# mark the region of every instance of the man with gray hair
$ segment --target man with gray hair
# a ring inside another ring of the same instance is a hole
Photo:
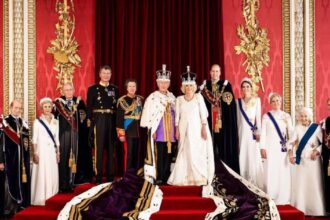
[[[156,83],[157,81],[158,90],[152,93],[147,97],[142,113],[140,125],[148,129],[148,138],[147,153],[144,166],[145,176],[149,182],[156,181],[155,184],[162,184],[167,182],[170,174],[170,167],[172,159],[173,144],[176,142],[175,133],[175,96],[168,90],[170,85],[170,78],[171,72],[166,69],[166,65],[164,63],[161,70],[156,71],[157,78]]]
[[[64,83],[62,90],[63,95],[55,100],[55,116],[59,121],[60,156],[59,169],[59,188],[60,192],[64,192],[71,191],[74,184],[77,184],[90,181],[92,177],[92,165],[91,152],[88,148],[87,141],[88,131],[86,119],[86,107],[84,101],[79,97],[74,96],[74,87],[72,83]]]
[[[30,179],[29,138],[29,129],[27,123],[21,118],[22,108],[22,102],[15,98],[10,104],[10,113],[6,118],[0,117],[0,186],[2,189],[0,195],[0,200],[3,206],[0,212],[0,216],[9,216],[15,214],[20,208],[24,208],[30,204]]]

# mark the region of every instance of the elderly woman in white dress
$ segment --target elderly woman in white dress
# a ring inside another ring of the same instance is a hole
[[[292,122],[290,115],[281,110],[282,100],[281,96],[276,93],[271,93],[269,96],[269,100],[272,110],[263,115],[262,121],[260,143],[262,157],[265,162],[265,191],[275,202],[278,205],[290,204],[291,194],[291,179],[290,164],[287,152],[286,143],[293,131]]]
[[[261,123],[261,104],[259,96],[254,96],[252,92],[252,82],[250,78],[244,78],[241,82],[241,86],[242,98],[236,99],[237,105],[237,119],[239,142],[239,150],[240,148],[239,156],[240,174],[247,180],[260,188],[263,188],[263,168],[262,161],[259,144],[260,139]]]
[[[322,161],[320,156],[322,147],[321,143],[322,141],[322,131],[319,125],[315,123],[312,123],[313,114],[311,109],[305,107],[299,110],[299,122],[295,128],[294,132],[287,145],[290,162],[295,165],[292,170],[292,194],[291,199],[292,205],[305,213],[305,215],[320,216],[325,215],[324,190],[323,185],[321,165]]]
[[[58,122],[54,117],[51,112],[52,112],[53,104],[50,98],[47,97],[40,100],[40,107],[42,112],[41,116],[34,121],[33,128],[33,136],[32,140],[33,148],[33,164],[32,168],[31,189],[31,204],[36,205],[45,205],[46,200],[54,195],[58,192],[59,182],[58,170],[59,154],[59,139],[58,134],[59,130],[59,126]]]
[[[210,185],[211,182],[214,175],[214,161],[212,140],[207,121],[208,113],[203,98],[199,93],[195,93],[197,88],[195,80],[197,75],[189,71],[189,66],[187,72],[182,75],[182,91],[185,95],[177,97],[176,104],[176,114],[175,118],[176,132],[176,137],[179,141],[178,146],[178,152],[176,162],[167,184],[174,185],[194,185],[199,186],[206,185]]]

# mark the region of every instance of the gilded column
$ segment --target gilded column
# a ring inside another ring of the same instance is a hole
[[[14,85],[14,97],[12,98],[17,98],[23,100],[24,100],[24,27],[23,20],[24,16],[23,11],[23,0],[14,0],[13,3],[13,59],[13,63]]]
[[[35,0],[3,0],[4,16],[4,91],[3,95],[4,105],[4,113],[5,115],[9,113],[9,104],[14,98],[21,99],[23,103],[23,118],[28,121],[31,126],[36,114],[35,96],[36,90],[35,74],[36,70],[36,49],[35,36],[36,32],[35,23],[36,25],[35,16],[35,6],[36,8]]]
[[[312,108],[315,113],[315,29],[314,0],[282,0],[283,32],[283,81],[284,89],[283,87],[284,99],[284,110],[290,113],[295,119],[296,112],[298,109],[304,106]]]

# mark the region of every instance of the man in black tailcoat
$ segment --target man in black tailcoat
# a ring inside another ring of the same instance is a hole
[[[221,160],[227,164],[231,168],[239,174],[238,143],[238,133],[237,124],[236,105],[234,96],[231,85],[227,80],[220,80],[221,70],[219,65],[213,64],[210,71],[211,80],[206,80],[200,88],[202,94],[204,98],[209,114],[208,121],[213,140],[215,161]]]
[[[91,150],[88,144],[88,130],[86,122],[86,107],[84,101],[79,97],[74,96],[74,86],[70,83],[64,83],[62,90],[63,95],[55,100],[55,116],[59,121],[60,158],[59,167],[59,188],[60,192],[67,192],[72,191],[74,184],[78,184],[91,181],[92,175],[92,161]]]
[[[1,186],[0,195],[0,200],[2,204],[0,208],[0,216],[10,216],[16,213],[17,211],[30,205],[30,179],[29,138],[29,129],[27,123],[20,117],[22,110],[22,103],[18,100],[14,100],[10,105],[10,115],[4,118],[0,117],[0,188]]]

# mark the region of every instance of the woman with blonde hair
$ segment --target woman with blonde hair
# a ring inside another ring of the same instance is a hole
[[[175,114],[176,137],[178,141],[178,152],[175,165],[167,183],[173,185],[190,185],[205,186],[203,192],[208,192],[214,175],[214,163],[213,148],[211,136],[207,122],[208,112],[202,95],[196,92],[197,88],[195,80],[196,80],[196,74],[191,72],[188,65],[186,73],[182,74],[182,85],[181,89],[184,95],[177,97]]]
[[[295,128],[294,132],[287,145],[288,149],[288,153],[290,161],[294,166],[292,170],[292,194],[291,199],[292,205],[305,213],[305,215],[320,216],[326,215],[325,214],[324,190],[323,186],[321,162],[322,136],[322,131],[319,125],[312,122],[313,113],[310,108],[303,107],[299,110],[298,119],[298,123]]]
[[[41,116],[34,121],[33,128],[33,136],[32,140],[33,148],[33,159],[31,189],[31,204],[36,205],[45,205],[46,200],[54,195],[58,192],[59,184],[58,168],[59,156],[59,125],[58,120],[55,119],[52,113],[53,104],[51,99],[47,97],[40,99]]]
[[[281,205],[290,204],[291,194],[291,178],[290,165],[287,153],[286,142],[291,137],[292,131],[292,120],[289,114],[281,110],[282,103],[282,99],[280,95],[276,93],[271,93],[269,96],[269,102],[272,110],[263,115],[261,129],[260,145],[261,151],[261,155],[265,162],[265,191],[274,200],[277,205]]]

